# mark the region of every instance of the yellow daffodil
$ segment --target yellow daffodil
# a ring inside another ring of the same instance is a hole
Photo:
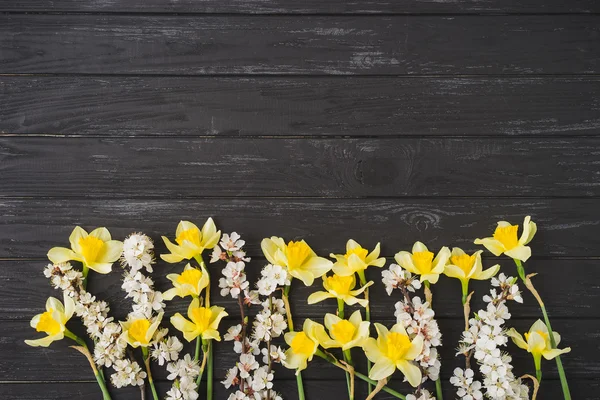
[[[476,252],[471,255],[466,254],[462,249],[456,247],[452,249],[451,256],[444,270],[444,274],[449,277],[459,279],[465,288],[467,287],[470,279],[479,280],[486,280],[496,275],[499,270],[500,266],[497,264],[489,268],[484,271],[482,265],[481,256],[482,250]]]
[[[261,243],[261,247],[264,254],[268,261],[272,264],[279,265],[286,268],[290,275],[304,282],[307,287],[313,284],[315,278],[322,276],[332,268],[333,263],[327,259],[317,256],[315,253],[304,240],[298,241],[291,241],[286,245],[283,239],[278,237],[264,238]]]
[[[333,272],[338,275],[343,276],[348,276],[360,271],[364,271],[369,266],[383,267],[386,261],[385,258],[379,258],[380,250],[380,244],[378,243],[373,251],[370,253],[354,240],[350,239],[346,245],[346,253],[342,255],[338,254],[330,254],[331,257],[337,260],[333,265]]]
[[[205,307],[201,307],[198,298],[194,298],[188,308],[188,316],[189,320],[184,317],[179,313],[172,316],[170,320],[172,325],[177,329],[182,332],[186,340],[190,342],[199,336],[203,339],[213,339],[219,341],[221,340],[218,330],[218,326],[222,318],[228,315],[222,307],[214,306],[209,308]]]
[[[284,337],[286,342],[290,347],[285,353],[286,358],[282,362],[285,367],[289,369],[295,369],[297,374],[306,368],[308,362],[312,360],[319,346],[319,337],[325,334],[323,325],[308,319],[303,323],[303,330],[298,332],[287,332]]]
[[[140,346],[145,347],[149,346],[160,323],[163,317],[164,313],[161,312],[158,316],[151,320],[143,318],[136,318],[130,317],[126,322],[120,321],[122,329],[122,339],[126,341],[130,345],[135,348]]]
[[[111,236],[108,230],[104,227],[96,229],[89,233],[77,225],[72,232],[69,238],[71,249],[60,247],[54,247],[48,253],[48,258],[55,264],[73,260],[82,262],[86,268],[87,267],[99,273],[105,274],[111,272],[111,268],[113,263],[118,260],[122,252],[123,243],[115,240],[111,240]]]
[[[163,293],[163,298],[168,301],[171,300],[176,296],[182,297],[189,296],[199,296],[203,289],[207,287],[209,283],[209,277],[201,270],[193,267],[188,263],[181,274],[170,274],[166,277],[172,282],[174,287]]]
[[[221,231],[217,231],[216,227],[212,218],[208,218],[201,230],[194,224],[188,221],[180,221],[176,230],[176,240],[177,244],[172,243],[169,239],[163,236],[162,238],[166,246],[171,253],[169,254],[162,254],[161,257],[164,261],[171,263],[176,263],[186,259],[191,259],[202,254],[205,249],[212,249],[219,242],[221,235]]]
[[[316,331],[319,343],[323,348],[341,348],[345,351],[355,347],[362,347],[363,343],[369,336],[369,332],[370,322],[362,320],[361,312],[358,310],[352,314],[348,320],[340,318],[333,314],[327,313],[324,319],[325,325],[330,334],[328,335],[320,329]]]
[[[46,312],[37,315],[33,317],[30,324],[32,328],[35,328],[37,332],[44,332],[48,336],[35,340],[25,340],[25,343],[31,346],[36,347],[40,346],[44,347],[48,347],[52,342],[63,339],[69,332],[65,326],[67,322],[72,316],[74,312],[75,304],[71,297],[66,294],[64,296],[64,305],[57,299],[53,297],[48,298],[46,305]]]
[[[518,225],[512,225],[508,222],[504,221],[499,221],[492,237],[477,239],[473,243],[483,245],[497,257],[503,253],[512,258],[524,262],[528,260],[531,255],[531,248],[527,245],[533,238],[537,230],[536,224],[532,222],[530,216],[526,216],[523,225],[523,231],[520,237],[517,236],[519,227]]]
[[[423,340],[421,336],[417,336],[411,341],[404,328],[401,324],[396,324],[389,330],[384,326],[378,323],[374,323],[378,334],[378,339],[370,338],[366,339],[363,345],[363,349],[366,355],[374,364],[368,376],[374,380],[381,380],[388,377],[393,374],[396,369],[400,370],[404,374],[408,381],[413,387],[417,387],[421,382],[422,376],[420,368],[412,362],[421,353],[423,346]]]
[[[427,281],[434,285],[438,280],[440,274],[444,272],[447,262],[451,255],[450,250],[444,246],[434,258],[434,253],[430,252],[426,246],[420,242],[416,242],[413,246],[412,253],[405,251],[398,252],[395,256],[396,262],[403,268],[412,273],[420,275],[420,282]]]
[[[368,305],[368,300],[364,299],[358,299],[357,296],[364,292],[366,288],[372,285],[372,281],[367,282],[367,284],[357,290],[353,290],[356,285],[356,280],[355,275],[345,276],[339,276],[335,274],[331,276],[323,276],[323,286],[326,291],[319,291],[311,294],[308,298],[308,304],[314,304],[329,298],[336,298],[343,301],[349,305],[353,305],[357,303],[364,307]]]
[[[547,360],[551,360],[561,354],[567,353],[571,351],[571,348],[557,349],[552,348],[548,330],[546,325],[539,318],[531,327],[528,333],[524,333],[524,337],[513,328],[507,331],[507,335],[512,338],[513,342],[519,347],[528,351],[533,356],[535,365],[537,371],[541,370],[541,357],[543,357]],[[554,339],[557,347],[561,339],[557,332],[553,332]]]

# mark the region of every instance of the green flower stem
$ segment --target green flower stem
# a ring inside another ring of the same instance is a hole
[[[370,322],[370,312],[369,293],[369,288],[365,288],[364,295],[365,300],[367,300],[367,304],[365,308],[365,320]],[[357,272],[359,277],[360,283],[363,287],[367,283],[364,269]],[[367,357],[367,374],[371,372],[372,365],[371,361]],[[370,383],[368,383],[368,392],[370,395],[375,387]]]
[[[544,320],[548,330],[550,342],[553,349],[558,348],[554,337],[553,332],[547,312],[544,304],[536,290],[533,287],[530,280],[525,276],[525,269],[520,260],[514,259],[519,275],[527,287],[532,293],[538,302],[542,312]],[[560,355],[557,355],[555,359],[563,392],[564,400],[571,400],[570,390]],[[541,379],[541,371],[538,380],[539,382]]]
[[[338,317],[342,319],[344,319],[344,301],[341,299],[337,299],[338,307]]]
[[[336,359],[319,349],[318,348],[315,354],[316,355],[336,366],[343,369],[344,367],[340,365]],[[376,387],[377,382],[369,378],[365,375],[359,372],[354,371],[354,375],[360,379]],[[389,394],[393,395],[397,398],[404,400],[407,398],[400,393],[386,386],[381,389]]]
[[[83,282],[82,282],[84,290],[88,288],[87,287],[88,279],[87,279],[89,271],[89,268],[85,262],[82,262],[83,267],[82,272],[83,278]]]
[[[465,280],[461,280],[462,290],[462,305],[464,306],[466,303],[468,296],[468,286],[469,282],[466,278]]]
[[[202,339],[200,335],[196,338],[196,344],[194,361],[199,361],[199,357],[200,353],[201,343]]]
[[[199,374],[196,380],[196,383],[198,387],[198,393],[199,391],[200,385],[203,374],[206,367],[206,362],[208,354],[208,341],[206,340],[201,339],[203,355],[203,360],[201,364],[200,365],[200,369]],[[199,352],[197,347],[198,356]]]
[[[213,340],[208,340],[208,349],[207,372],[207,400],[212,400],[213,398],[213,344]]]
[[[146,369],[148,380],[148,381],[150,385],[154,400],[159,400],[159,397],[156,390],[152,376],[151,372],[150,363],[150,359],[149,355],[148,348],[142,346],[142,353],[144,362]]]
[[[74,341],[85,350],[84,354],[87,357],[95,377],[103,395],[103,400],[112,400],[106,384],[104,376],[101,370],[98,370],[95,365],[92,357],[87,345],[84,340],[79,337],[73,333],[69,330],[65,328],[64,335]]]
[[[289,300],[289,293],[291,289],[291,281],[290,285],[286,285],[283,290],[283,298],[286,310],[287,321],[288,325],[289,332],[294,332],[293,317],[292,319],[291,306]],[[296,378],[297,382],[298,394],[300,400],[304,400],[305,398],[303,385],[302,378],[300,371],[296,371]]]
[[[296,379],[297,383],[299,400],[305,400],[304,390],[303,385],[302,377],[300,371],[297,371],[296,374]]]
[[[349,398],[349,400],[353,400],[354,399],[354,395],[351,388],[351,380],[350,375],[348,371],[345,371],[346,379],[347,383],[347,387]],[[352,360],[350,350],[344,350],[343,353],[344,361],[349,364],[352,365]]]

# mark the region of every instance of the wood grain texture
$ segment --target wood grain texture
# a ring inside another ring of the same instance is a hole
[[[72,343],[65,341],[56,342],[47,348],[33,348],[25,344],[23,340],[41,336],[34,332],[27,321],[4,321],[0,327],[0,348],[4,355],[0,370],[4,381],[40,380],[45,381],[61,381],[68,377],[84,380],[93,380],[94,378],[86,358],[76,351],[69,348]],[[599,320],[579,319],[560,319],[554,318],[552,322],[553,328],[563,336],[562,346],[569,346],[572,350],[564,359],[564,366],[572,379],[596,379],[600,371],[600,360],[590,356],[590,352],[597,352],[599,348],[596,329]],[[443,379],[449,379],[455,367],[464,366],[464,358],[455,356],[457,346],[464,328],[463,319],[440,319],[438,324],[443,333],[443,346],[439,349],[441,357],[444,361],[441,373]],[[215,358],[214,371],[216,380],[223,380],[228,370],[239,360],[239,356],[232,350],[233,346],[231,342],[215,343]],[[315,356],[310,367],[301,375],[309,380],[344,380],[344,374],[340,369]],[[534,371],[533,360],[530,354],[510,342],[508,346],[517,376]],[[527,332],[532,324],[532,320],[511,320],[510,326],[521,332]],[[544,362],[544,377],[551,379],[558,379],[555,363]],[[278,366],[277,375],[280,379],[288,379],[293,380],[295,371]],[[366,364],[366,358],[360,349],[353,349],[352,356],[358,366]],[[163,368],[156,366],[152,375],[157,379],[166,379],[168,372]],[[194,343],[187,343],[183,351],[189,353],[194,352]],[[395,319],[377,320],[387,326],[393,326]],[[78,325],[73,321],[73,327],[72,331],[77,332]],[[238,324],[239,320],[228,324],[224,321],[223,326]],[[142,357],[139,349],[134,353],[136,357]],[[409,388],[408,384],[401,384],[405,392]],[[337,307],[331,306],[332,312]],[[165,321],[165,326],[171,326]]]
[[[598,3],[592,0],[518,0],[509,2],[501,0],[447,0],[443,1],[425,0],[392,1],[386,0],[329,0],[325,1],[307,0],[301,2],[289,0],[242,0],[230,1],[208,0],[199,1],[188,0],[58,0],[50,2],[41,0],[12,0],[0,3],[0,11],[50,11],[54,12],[65,11],[92,12],[143,12],[162,13],[166,12],[189,13],[276,14],[358,14],[423,13],[472,13],[476,14],[487,13],[587,13],[600,11]]]
[[[96,383],[86,382],[68,382],[52,383],[46,382],[44,383],[24,383],[20,384],[0,383],[0,395],[7,400],[55,400],[61,399],[98,400],[99,390]],[[339,380],[326,381],[320,380],[305,380],[304,385],[307,398],[312,399],[322,399],[327,398],[334,394],[346,392],[345,381]],[[571,391],[573,398],[580,400],[597,400],[597,392],[600,387],[600,380],[582,380],[572,379],[570,381],[572,386]],[[287,400],[297,400],[295,381],[285,380],[278,380],[275,385],[276,390],[284,395]],[[552,395],[560,392],[560,384],[557,380],[545,379],[538,398],[543,399],[553,399]],[[139,398],[139,390],[130,387],[121,389],[110,388],[114,400],[131,399]],[[230,393],[221,385],[215,385],[215,399],[225,399]],[[160,380],[157,384],[157,390],[161,393],[165,393],[170,387],[169,383]],[[356,388],[356,398],[365,398],[367,394],[364,385],[360,384]],[[444,398],[453,399],[455,394],[448,383],[444,389]],[[396,400],[396,398],[383,392],[377,395],[377,400]],[[391,386],[397,385],[393,380]],[[146,398],[152,394],[148,393]]]
[[[202,224],[210,215],[224,232],[237,231],[246,238],[249,256],[261,255],[259,244],[262,238],[277,235],[289,240],[304,238],[318,254],[326,255],[332,252],[341,252],[350,236],[369,248],[382,241],[382,256],[392,256],[399,250],[410,249],[415,241],[422,241],[435,250],[443,246],[459,246],[467,252],[482,248],[473,244],[473,238],[491,236],[498,220],[508,220],[520,224],[525,215],[531,215],[539,227],[533,247],[533,255],[541,256],[598,257],[597,232],[600,221],[597,217],[600,199],[442,199],[392,200],[370,199],[281,199],[266,198],[245,200],[225,199],[140,200],[14,199],[0,200],[0,258],[44,258],[51,247],[68,245],[67,239],[74,226],[79,224],[88,229],[103,226],[109,227],[114,237],[122,240],[131,232],[140,230],[155,238],[165,235],[172,238],[179,220],[190,220]]]
[[[587,138],[576,141],[549,139],[365,139],[355,140],[337,139],[317,140],[295,139],[178,139],[170,141],[159,139],[103,139],[13,138],[0,138],[0,152],[3,158],[0,184],[6,197],[84,196],[93,198],[113,193],[110,197],[140,197],[153,198],[176,197],[264,196],[271,193],[281,197],[392,197],[415,196],[600,196],[600,138]],[[83,193],[81,188],[93,182]]]
[[[183,78],[141,77],[22,77],[0,76],[0,134],[49,134],[73,136],[168,136],[172,137],[193,136],[241,137],[248,136],[495,136],[563,136],[600,134],[600,79],[596,77],[447,78],[347,77],[291,77],[279,78],[257,77],[229,78],[187,77]]]
[[[540,273],[533,281],[543,298],[552,317],[561,318],[598,318],[598,311],[592,306],[600,303],[600,260],[560,260],[534,259],[527,263],[527,271]],[[61,297],[60,292],[52,288],[42,272],[47,262],[41,261],[0,261],[0,320],[27,320],[40,312],[48,296]],[[109,302],[113,310],[110,314],[120,319],[125,319],[131,306],[130,299],[125,299],[119,280],[121,269],[115,265],[112,275],[94,275],[89,287],[90,292]],[[312,305],[307,304],[307,297],[315,291],[322,290],[321,280],[317,279],[311,288],[297,283],[291,293],[294,315],[303,318],[314,318],[321,317],[335,306],[335,299]],[[460,299],[460,285],[458,280],[443,278],[435,286],[436,298],[445,300],[436,303],[436,315],[441,318],[461,318],[463,310]],[[371,314],[374,319],[389,318],[392,314],[393,304],[400,299],[395,291],[390,298],[382,287],[380,269],[369,269],[366,276],[375,283],[371,294]],[[155,270],[161,272],[153,274],[157,290],[164,291],[172,286],[166,278],[167,273],[180,273],[184,266],[168,264],[159,260]],[[540,311],[533,297],[525,290],[523,304],[513,305],[515,318],[538,318]],[[214,301],[225,308],[233,321],[239,319],[239,308],[235,299],[220,296],[216,283],[211,294]],[[489,289],[489,282],[472,281],[470,286],[477,294],[472,301],[473,308],[482,308],[484,304],[481,298]],[[266,263],[266,259],[254,258],[247,267],[248,279],[253,282],[258,278],[259,271]],[[502,265],[501,271],[509,275],[516,275],[516,270],[511,261],[485,257],[484,263],[486,267],[498,262]],[[168,304],[171,311],[186,314],[188,302],[177,298]],[[554,290],[553,281],[565,271],[569,271],[569,279],[564,282],[561,290]],[[219,277],[222,264],[210,264],[215,281]],[[26,298],[19,295],[29,287],[36,287]],[[577,292],[578,300],[575,304],[569,300]],[[590,285],[580,285],[584,280],[590,280]],[[387,265],[395,261],[389,259]]]
[[[371,74],[588,74],[600,72],[600,26],[594,16],[467,16],[447,17],[427,16],[403,17],[329,17],[309,16],[301,20],[294,16],[266,17],[222,16],[210,17],[158,16],[46,15],[5,15],[0,16],[0,73],[163,74],[197,75],[208,74]]]

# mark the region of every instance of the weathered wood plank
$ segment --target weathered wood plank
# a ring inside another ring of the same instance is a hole
[[[473,238],[491,235],[498,220],[508,220],[520,224],[524,215],[531,215],[538,224],[536,240],[532,243],[534,256],[598,257],[598,250],[596,233],[599,223],[598,216],[599,199],[419,199],[415,200],[347,199],[234,199],[112,200],[108,194],[105,199],[91,200],[71,199],[25,200],[0,200],[0,258],[43,258],[50,247],[69,244],[67,239],[75,225],[80,224],[87,228],[107,226],[115,237],[122,239],[133,231],[142,230],[152,237],[173,236],[178,222],[183,219],[201,223],[209,216],[215,218],[217,225],[226,232],[235,230],[246,237],[249,256],[260,255],[259,243],[262,238],[277,235],[289,239],[305,238],[317,252],[325,255],[343,250],[349,236],[369,247],[381,240],[383,255],[390,256],[403,249],[408,249],[419,239],[435,249],[443,245],[458,246],[470,251],[481,248],[472,244]]]
[[[3,353],[0,369],[4,381],[54,381],[72,378],[84,380],[94,379],[86,359],[79,353],[69,348],[70,343],[66,341],[55,342],[49,348],[34,348],[26,345],[23,340],[39,336],[29,325],[28,321],[4,321],[0,327],[0,349]],[[553,328],[562,335],[562,345],[571,347],[572,351],[562,361],[572,379],[584,379],[597,378],[600,371],[600,360],[592,355],[599,351],[596,328],[598,319],[567,319],[552,319]],[[439,351],[444,362],[441,374],[446,379],[450,377],[454,368],[464,363],[464,359],[454,356],[464,323],[461,319],[442,319],[439,323],[445,345]],[[238,355],[233,352],[231,342],[215,343],[215,378],[220,380],[224,378],[228,368],[235,365]],[[344,379],[343,371],[316,357],[303,375],[307,379],[318,379],[323,380]],[[513,363],[516,374],[531,373],[533,368],[533,360],[530,354],[517,348],[511,341],[508,349],[513,357]],[[534,320],[511,320],[510,326],[526,333]],[[558,377],[555,364],[550,361],[543,364],[545,378],[554,379]],[[281,367],[277,375],[283,379],[294,379],[294,372]],[[352,354],[358,366],[366,363],[364,355],[358,348]],[[165,379],[168,374],[165,369],[156,366],[152,375],[159,379]],[[195,343],[187,343],[184,351],[193,352]],[[394,322],[390,319],[378,321],[390,327]],[[77,332],[79,327],[74,323],[68,326],[72,331]],[[141,356],[137,350],[136,357]]]
[[[559,0],[520,0],[507,2],[500,0],[448,0],[444,1],[416,0],[405,1],[365,0],[358,1],[330,0],[326,1],[308,0],[300,2],[288,0],[246,0],[230,1],[206,0],[202,1],[188,0],[169,1],[165,0],[61,0],[49,2],[41,0],[22,0],[20,1],[5,1],[0,4],[0,11],[50,11],[55,12],[66,11],[89,12],[141,12],[214,13],[257,14],[358,14],[423,13],[500,13],[504,12],[519,13],[578,13],[599,12],[598,3],[592,0],[572,0],[567,2]]]
[[[214,197],[225,196],[248,197],[272,194],[277,196],[330,197],[479,196],[600,196],[600,138],[560,139],[465,138],[447,139],[210,139],[165,139],[32,138],[0,138],[0,151],[3,157],[0,184],[6,197],[82,196],[95,198],[110,193],[110,197]]]
[[[595,16],[459,16],[450,18],[433,16],[398,17],[325,17],[311,16],[300,19],[294,16],[268,17],[221,16],[215,17],[100,15],[19,15],[5,14],[0,17],[0,73],[173,74],[462,74],[585,74],[600,72],[600,27]]]
[[[52,134],[78,136],[285,136],[353,136],[476,135],[499,136],[598,135],[600,131],[600,117],[597,95],[600,91],[600,81],[597,77],[487,78],[435,78],[357,77],[215,78],[197,77],[175,78],[141,77],[20,77],[0,76],[0,134]]]
[[[528,262],[528,272],[539,272],[534,281],[552,317],[598,318],[594,304],[600,304],[600,291],[596,282],[600,282],[600,260],[556,260],[536,259]],[[48,296],[61,297],[61,293],[51,288],[42,272],[46,261],[0,261],[0,320],[11,320],[28,319],[41,311]],[[94,275],[89,284],[89,291],[110,303],[115,317],[124,319],[131,308],[130,299],[124,299],[124,293],[120,287],[121,269],[116,264],[111,275]],[[311,288],[296,282],[290,295],[295,316],[315,318],[333,310],[336,301],[332,300],[308,306],[307,299],[310,293],[321,289],[321,280],[317,280]],[[436,314],[442,318],[460,318],[463,314],[460,298],[460,283],[455,279],[443,278],[435,286],[436,298],[445,300],[436,303]],[[374,319],[393,316],[393,304],[399,300],[399,293],[394,293],[388,298],[381,282],[380,269],[367,270],[367,278],[374,281],[374,288],[371,292],[371,314]],[[165,276],[169,273],[180,272],[184,266],[169,264],[159,261],[152,276],[156,283],[157,290],[166,291],[171,285]],[[523,287],[525,304],[513,306],[514,316],[520,318],[536,318],[541,314],[537,303]],[[239,318],[239,309],[236,301],[229,297],[221,297],[216,283],[212,289],[212,299],[225,308],[233,321]],[[489,291],[489,282],[473,281],[470,286],[476,293],[472,301],[473,308],[485,306],[480,298]],[[255,282],[259,271],[266,261],[257,257],[247,267],[249,281]],[[176,300],[170,303],[169,310],[186,314],[188,302]],[[502,271],[510,275],[516,276],[515,266],[504,260]],[[569,279],[564,281],[558,291],[555,283],[556,277],[561,275],[569,270]],[[215,282],[220,275],[221,265],[215,264],[210,266]],[[498,260],[485,258],[484,264],[489,267]],[[571,302],[573,293],[577,293],[577,302]],[[590,281],[588,285],[580,285],[585,281]],[[26,291],[29,296],[21,296]],[[394,261],[390,258],[388,265]]]
[[[57,383],[46,382],[42,383],[24,383],[20,384],[8,383],[0,383],[0,394],[4,400],[59,400],[76,398],[80,400],[96,400],[100,393],[96,383],[90,382],[63,382]],[[304,384],[306,399],[322,399],[337,395],[342,396],[346,393],[345,381],[339,380],[326,381],[305,379]],[[597,392],[600,387],[600,382],[596,380],[585,380],[569,379],[572,397],[581,400],[597,400]],[[275,385],[275,390],[283,394],[286,400],[298,400],[296,384],[295,380],[276,380]],[[540,399],[551,399],[552,394],[560,393],[560,384],[558,380],[544,379],[539,394]],[[114,400],[139,398],[139,389],[130,387],[120,389],[110,388],[111,394]],[[230,393],[221,385],[215,382],[214,389],[214,398],[219,399],[225,399]],[[444,382],[444,398],[452,398],[456,395],[450,383]],[[159,395],[164,394],[170,387],[170,383],[163,381],[158,381],[157,388]],[[364,385],[357,384],[355,396],[362,399],[367,396]],[[377,394],[377,400],[395,400],[398,399],[384,392]],[[203,391],[199,399],[204,398]],[[146,393],[147,399],[152,394]],[[397,385],[392,381],[391,386]]]

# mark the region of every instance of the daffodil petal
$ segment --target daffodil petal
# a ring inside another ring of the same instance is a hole
[[[76,226],[73,230],[69,237],[69,241],[71,245],[71,249],[76,252],[81,253],[80,239],[84,238],[88,236],[88,233],[82,228],[78,226]]]
[[[98,273],[103,274],[107,274],[111,272],[112,268],[112,263],[102,263],[96,262],[88,265],[88,267]]]
[[[523,349],[527,349],[528,347],[527,343],[524,339],[522,335],[518,333],[513,327],[506,332],[506,335],[510,337],[517,346]]]
[[[460,268],[454,265],[450,264],[445,266],[444,270],[444,274],[449,277],[454,278],[461,279],[465,279],[466,277],[464,271]]]
[[[416,387],[420,384],[422,379],[422,375],[421,370],[417,366],[410,362],[405,360],[401,360],[396,363],[396,367],[404,374],[408,381],[411,386]]]
[[[66,262],[72,260],[76,260],[78,255],[70,249],[62,247],[53,247],[47,254],[50,261],[55,264]]]
[[[416,268],[413,263],[411,254],[409,252],[403,251],[399,251],[401,252],[396,253],[394,257],[395,261],[404,269],[412,273],[418,274],[419,272]]]
[[[380,380],[388,377],[394,373],[396,367],[392,361],[384,357],[383,357],[378,360],[380,361],[375,362],[371,369],[369,373],[369,378],[375,380]]]
[[[101,253],[98,255],[97,262],[104,263],[112,263],[118,260],[122,253],[123,249],[123,244],[121,241],[112,240],[105,242]]]
[[[572,350],[570,349],[572,348],[568,347],[564,349],[553,349],[542,352],[542,356],[547,360],[550,360],[562,354],[568,353]]]
[[[472,278],[478,280],[485,280],[489,279],[497,274],[500,268],[500,264],[497,264],[487,269],[476,275],[473,275]]]
[[[417,357],[419,356],[423,349],[424,341],[423,342],[423,337],[419,335],[418,335],[411,341],[411,346],[407,352],[405,353],[404,358],[408,360],[413,360]]]
[[[529,259],[531,255],[531,248],[527,246],[524,246],[520,245],[510,250],[506,251],[505,250],[505,254],[510,257],[514,259],[521,260],[522,262],[526,262]]]
[[[504,247],[501,242],[493,238],[484,238],[482,239],[475,239],[474,244],[481,245],[485,247],[492,253],[496,256],[497,256],[501,255],[504,251]]]
[[[427,252],[428,250],[427,246],[421,242],[420,241],[416,241],[413,246],[412,251],[413,254],[419,252]]]

